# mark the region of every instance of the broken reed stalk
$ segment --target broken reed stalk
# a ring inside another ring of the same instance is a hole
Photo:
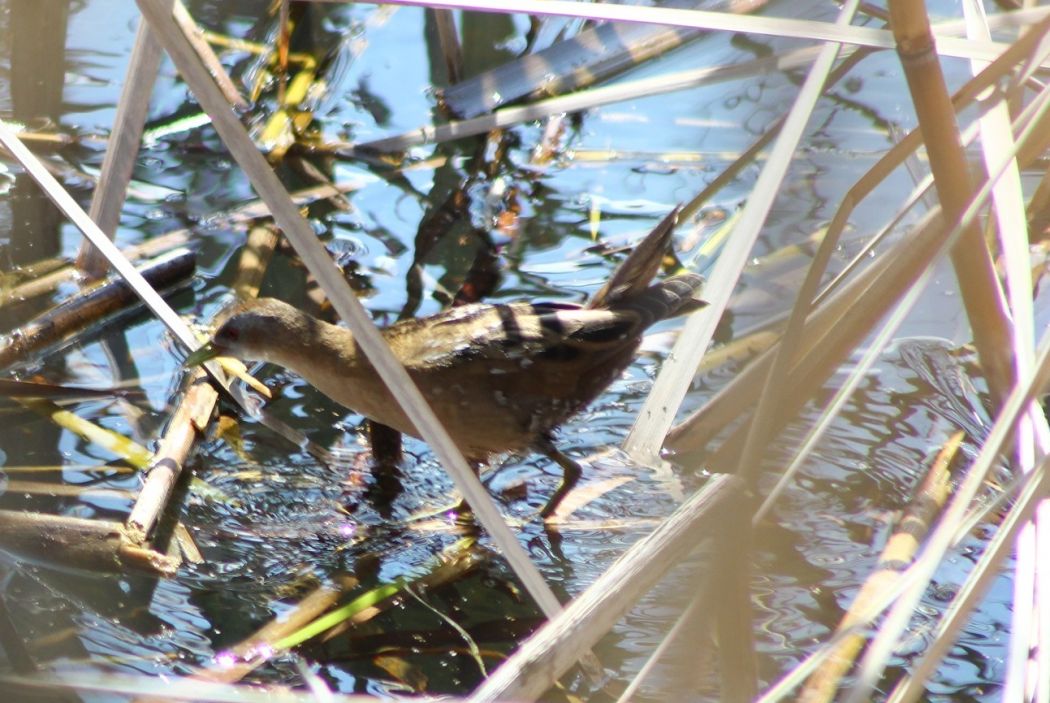
[[[341,597],[359,584],[358,580],[350,575],[337,579],[337,586],[321,585],[304,597],[288,612],[270,621],[254,633],[229,649],[216,659],[216,666],[190,673],[188,678],[206,681],[232,683],[238,681],[268,661],[267,653],[276,651],[274,646],[276,642],[292,634],[320,616],[336,604]]]
[[[23,557],[64,568],[83,569],[99,572],[122,572],[129,568],[166,578],[174,575],[179,563],[177,559],[129,543],[124,537],[122,524],[109,521],[75,518],[22,511],[0,510],[0,541],[5,549]]]
[[[960,430],[954,434],[942,448],[930,466],[924,478],[912,496],[905,514],[880,554],[876,568],[863,585],[837,627],[839,633],[861,623],[857,613],[868,611],[872,600],[892,587],[912,561],[922,538],[929,530],[946,500],[950,490],[951,476],[949,469],[964,438],[964,433]],[[855,631],[838,643],[817,671],[810,676],[798,700],[802,703],[818,703],[832,700],[842,681],[866,640],[866,636],[861,632]]]
[[[717,535],[727,511],[738,510],[743,482],[732,476],[714,476],[655,530],[632,546],[589,587],[567,605],[565,609],[522,643],[514,653],[471,694],[470,699],[474,703],[503,700],[536,700],[588,650],[596,643],[599,638],[674,566],[697,546],[699,535]]]
[[[344,635],[349,628],[360,625],[393,608],[403,604],[405,588],[413,588],[417,594],[449,584],[478,568],[489,556],[490,552],[477,548],[475,537],[467,537],[457,541],[441,552],[428,572],[422,576],[411,580],[402,579],[373,588],[337,609],[327,613],[274,643],[275,649],[286,650],[319,636],[325,641]]]
[[[930,162],[938,195],[948,222],[956,222],[976,192],[947,89],[924,4],[898,0],[890,0],[889,6],[892,28]],[[977,349],[994,404],[997,408],[1015,378],[1011,349],[1010,323],[990,252],[976,223],[964,232],[953,248],[951,254]]]
[[[24,362],[30,357],[82,330],[102,317],[118,311],[138,302],[138,298],[130,286],[121,277],[113,277],[107,281],[80,293],[26,324],[0,341],[0,369]],[[189,250],[181,249],[147,263],[138,270],[148,283],[156,289],[167,289],[191,276],[195,266],[195,254]]]
[[[925,683],[956,640],[957,633],[964,626],[969,615],[981,602],[984,594],[1002,572],[1003,564],[1012,554],[1019,534],[1030,521],[1047,494],[1048,460],[1045,456],[1043,461],[1024,477],[1019,494],[976,564],[944,614],[930,638],[930,643],[918,661],[914,662],[905,676],[886,699],[888,703],[910,703],[928,694]],[[1041,700],[1038,690],[1033,700]]]
[[[198,368],[188,373],[185,382],[187,389],[172,416],[158,448],[146,470],[146,478],[138,497],[126,521],[126,535],[132,544],[141,546],[147,543],[168,503],[170,497],[199,434],[205,428],[217,401],[218,393],[207,381],[207,373]]]
[[[142,545],[150,539],[167,505],[200,433],[204,432],[218,401],[218,392],[208,383],[206,371],[198,368],[187,371],[180,400],[172,415],[158,449],[151,462],[137,500],[126,521],[126,534],[133,544]],[[238,272],[232,287],[243,297],[256,297],[276,245],[278,234],[272,223],[264,223],[251,228],[238,263]],[[181,535],[180,543],[192,537],[186,532]]]

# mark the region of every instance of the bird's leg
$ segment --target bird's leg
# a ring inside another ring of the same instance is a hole
[[[560,466],[563,470],[562,482],[540,512],[539,516],[545,519],[552,515],[566,495],[573,489],[580,478],[582,473],[580,466],[574,461],[557,449],[549,436],[543,436],[535,444],[536,450],[548,457]]]
[[[453,510],[456,514],[455,522],[457,526],[473,530],[477,530],[477,523],[472,509],[464,496],[456,505]],[[479,475],[481,466],[479,462],[473,460],[469,460],[470,467],[476,476]]]
[[[389,518],[391,514],[392,504],[402,491],[402,476],[399,465],[402,458],[401,445],[401,433],[387,426],[368,419],[366,422],[373,459],[371,470],[373,481],[365,494],[377,508],[382,517]]]
[[[367,419],[366,423],[371,447],[374,460],[377,465],[385,466],[398,464],[402,458],[402,445],[400,432],[386,425]]]

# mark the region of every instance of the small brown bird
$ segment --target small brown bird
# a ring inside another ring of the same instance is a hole
[[[381,332],[397,359],[403,364],[460,450],[473,462],[482,462],[495,454],[532,448],[548,456],[564,468],[563,482],[540,513],[547,518],[580,477],[580,467],[554,447],[550,433],[595,398],[629,365],[646,329],[656,321],[704,306],[696,297],[704,279],[695,273],[682,273],[650,286],[669,245],[678,210],[667,216],[630,254],[606,285],[584,306],[568,303],[467,304],[423,318],[398,322]],[[269,362],[293,370],[334,401],[377,422],[413,436],[419,436],[347,329],[323,322],[277,299],[261,299],[240,303],[229,312],[209,343],[190,356],[186,363],[192,366],[219,355]]]

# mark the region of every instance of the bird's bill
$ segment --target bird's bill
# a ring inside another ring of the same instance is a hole
[[[221,351],[217,347],[212,341],[208,341],[188,356],[184,362],[184,366],[189,367],[198,366],[205,362],[215,358],[221,355]]]

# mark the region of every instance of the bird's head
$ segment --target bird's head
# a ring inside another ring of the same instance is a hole
[[[246,360],[267,360],[284,346],[292,346],[307,333],[302,328],[308,318],[301,311],[279,300],[267,298],[239,303],[226,313],[208,342],[189,355],[185,362],[186,366],[194,366],[219,356],[228,356]]]

